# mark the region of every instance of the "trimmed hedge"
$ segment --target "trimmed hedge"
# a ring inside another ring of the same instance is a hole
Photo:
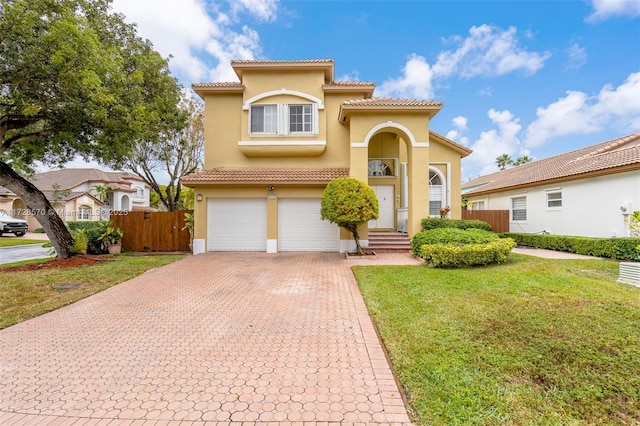
[[[498,235],[481,229],[468,229],[466,230],[454,228],[435,228],[437,229],[426,230],[419,233],[414,236],[411,241],[411,248],[412,254],[420,257],[422,246],[426,244],[445,244],[449,243],[460,244],[482,244],[501,239]]]
[[[511,239],[506,238],[504,239],[498,239],[487,243],[477,244],[462,244],[464,245],[450,243],[444,244],[426,244],[421,247],[420,257],[424,258],[426,263],[435,267],[450,268],[465,266],[474,266],[501,263],[505,262],[510,251],[515,246],[515,242]]]
[[[637,248],[640,243],[640,238],[627,237],[607,238],[580,237],[574,236],[509,233],[502,233],[501,237],[513,239],[518,245],[530,247],[560,251],[592,256],[609,258],[617,260],[638,260],[640,257],[640,253]]]
[[[486,222],[478,220],[453,220],[434,217],[423,218],[421,222],[422,230],[427,230],[443,228],[473,229],[482,229],[491,232],[493,231],[490,225]]]

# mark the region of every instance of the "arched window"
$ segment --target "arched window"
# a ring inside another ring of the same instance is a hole
[[[90,220],[92,211],[91,207],[85,205],[81,205],[78,209],[78,220]]]
[[[381,160],[371,160],[368,164],[368,176],[394,176],[393,167],[385,161]]]
[[[445,188],[446,188],[444,176],[439,171],[430,168],[429,175],[429,215],[432,216],[440,217],[440,209],[446,204]]]

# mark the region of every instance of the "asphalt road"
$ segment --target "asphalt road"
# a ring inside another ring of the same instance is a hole
[[[26,245],[4,247],[0,248],[0,264],[16,262],[26,260],[45,258],[51,257],[51,248],[46,248],[42,247],[42,244],[30,244]]]

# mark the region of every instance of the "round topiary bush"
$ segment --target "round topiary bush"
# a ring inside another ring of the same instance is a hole
[[[501,238],[496,234],[480,229],[439,228],[423,231],[415,235],[412,240],[412,253],[416,256],[423,258],[427,264],[436,267],[451,267],[484,265],[505,262],[508,254],[515,245],[515,241],[508,238]]]

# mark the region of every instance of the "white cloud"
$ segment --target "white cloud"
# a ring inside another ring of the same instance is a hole
[[[585,134],[597,132],[610,127],[622,132],[640,131],[640,72],[630,74],[623,84],[615,88],[609,85],[604,86],[597,96],[590,97],[585,93],[577,91],[567,91],[566,96],[545,107],[539,107],[536,113],[537,119],[529,125],[526,132],[525,145],[529,147],[538,147],[554,137],[572,134]]]
[[[238,79],[229,62],[234,59],[245,60],[254,59],[254,55],[260,48],[259,36],[257,32],[247,26],[244,26],[241,33],[231,32],[226,33],[222,38],[211,40],[207,45],[205,50],[218,60],[217,66],[210,70],[208,78],[212,81],[236,81]]]
[[[586,49],[582,47],[577,43],[573,43],[567,50],[568,57],[568,61],[565,68],[568,69],[577,69],[581,67],[587,63],[587,58]]]
[[[461,37],[453,37],[453,41],[459,44],[456,50],[443,52],[439,55],[436,63],[433,67],[433,71],[436,76],[449,76],[455,73],[464,78],[469,78],[479,76],[490,77],[502,75],[517,71],[522,71],[526,74],[532,74],[542,68],[546,60],[552,55],[548,52],[541,53],[535,52],[529,52],[519,46],[516,27],[503,30],[496,26],[486,25],[474,26],[469,31],[469,36],[460,43]],[[531,36],[526,31],[525,37]]]
[[[640,15],[640,2],[636,0],[593,0],[592,4],[594,11],[590,16],[586,18],[586,21],[594,23],[615,17],[624,16],[632,18],[639,17]]]
[[[409,56],[400,77],[388,79],[381,86],[379,90],[379,96],[396,96],[418,98],[434,98],[434,80],[443,79],[456,75],[464,78],[481,77],[493,77],[519,71],[527,75],[533,74],[543,67],[545,61],[552,55],[548,52],[530,52],[519,46],[516,29],[512,27],[506,30],[492,25],[483,25],[478,27],[472,27],[467,38],[456,36],[450,38],[446,41],[457,45],[457,49],[440,53],[435,64],[430,65],[424,57],[414,53]],[[525,37],[531,36],[530,32],[525,32]]]
[[[261,21],[270,22],[274,21],[277,18],[278,0],[232,0],[232,9],[237,13],[238,11],[245,10],[249,12]]]
[[[360,81],[359,71],[355,70],[354,71],[335,77],[335,81]]]
[[[175,74],[190,81],[201,81],[208,78],[220,76],[226,79],[237,80],[236,75],[232,74],[228,63],[230,59],[254,59],[261,51],[258,33],[246,25],[239,29],[235,27],[239,20],[238,15],[243,12],[260,21],[272,21],[276,19],[278,0],[246,0],[231,2],[230,6],[225,3],[209,3],[202,0],[182,0],[178,2],[171,0],[113,0],[113,10],[125,14],[127,21],[137,23],[139,35],[152,41],[156,50],[164,57],[171,55],[170,66]],[[211,63],[216,64],[210,73]]]
[[[468,157],[468,161],[476,164],[481,168],[480,175],[488,174],[499,170],[494,161],[499,155],[506,154],[511,155],[520,152],[520,142],[517,136],[522,127],[519,123],[519,119],[513,116],[511,112],[507,110],[501,111],[490,109],[487,115],[490,119],[498,128],[489,130],[481,133],[479,139],[474,142],[472,146],[473,154]]]
[[[464,130],[468,129],[467,128],[468,119],[466,117],[460,116],[456,116],[452,121],[454,125],[457,129]]]
[[[458,116],[453,118],[452,122],[455,129],[450,130],[445,136],[450,139],[458,142],[464,145],[468,145],[469,140],[464,134],[468,128],[467,129],[467,125],[468,119],[462,116]]]
[[[433,73],[431,68],[424,57],[414,53],[410,55],[403,69],[403,75],[397,78],[386,80],[376,91],[376,96],[391,96],[428,99],[432,98],[434,94],[432,86]]]

